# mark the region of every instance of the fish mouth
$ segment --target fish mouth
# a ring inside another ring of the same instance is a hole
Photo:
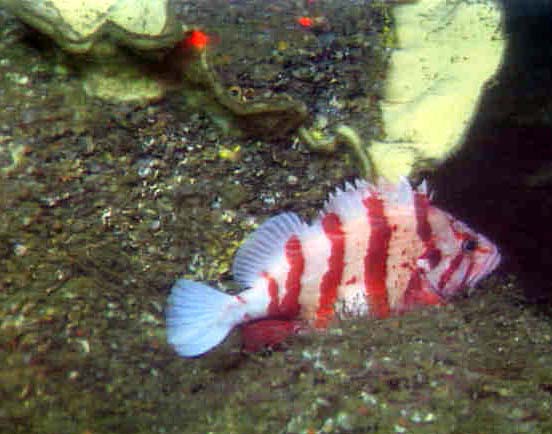
[[[434,294],[441,298],[444,302],[448,302],[458,297],[469,295],[471,294],[473,288],[496,269],[500,263],[502,258],[496,247],[495,247],[493,252],[489,254],[487,258],[480,268],[478,272],[470,276],[469,269],[466,270],[463,282],[458,289],[452,290],[445,288],[440,288],[429,279],[426,278],[426,282],[430,291]]]
[[[497,268],[501,261],[501,255],[496,248],[492,255],[490,255],[482,266],[480,272],[476,274],[466,281],[466,285],[468,288],[472,288],[477,285],[480,281],[486,277],[491,273]]]
[[[449,301],[450,297],[448,297],[446,293],[445,295],[442,290],[440,290],[436,285],[435,286],[431,280],[432,279],[425,278],[425,281],[430,292],[436,296],[443,302],[445,302],[445,303]]]
[[[456,298],[464,296],[468,296],[473,292],[473,288],[482,280],[488,276],[497,268],[501,261],[501,256],[496,247],[493,252],[489,255],[479,269],[479,271],[470,276],[469,269],[466,270],[466,274],[462,283],[459,288],[452,290],[446,288],[438,288],[433,285],[430,285],[431,290],[445,301],[448,302]]]

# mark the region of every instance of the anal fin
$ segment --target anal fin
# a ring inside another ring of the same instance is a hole
[[[267,319],[252,322],[245,324],[241,327],[242,341],[242,349],[249,352],[256,352],[268,348],[272,348],[280,344],[289,337],[297,333],[302,328],[301,321],[285,320],[280,320]]]

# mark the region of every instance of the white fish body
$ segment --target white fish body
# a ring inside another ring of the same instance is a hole
[[[245,348],[253,350],[278,343],[300,327],[324,328],[337,316],[361,316],[383,318],[426,305],[444,304],[455,294],[476,283],[495,269],[500,261],[500,254],[494,244],[445,212],[431,205],[425,183],[414,190],[405,178],[396,185],[385,183],[373,185],[361,180],[331,195],[317,219],[308,226],[294,213],[284,213],[271,218],[261,225],[239,249],[233,265],[234,278],[245,290],[237,295],[229,295],[197,282],[181,279],[173,286],[167,310],[167,325],[168,339],[180,355],[188,357],[203,354],[222,341],[234,327],[241,325]]]

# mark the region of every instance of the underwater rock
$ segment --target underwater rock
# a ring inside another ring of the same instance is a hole
[[[209,37],[198,30],[190,30],[178,21],[168,0],[50,0],[30,1],[0,0],[0,5],[27,24],[50,37],[69,55],[65,60],[75,66],[82,76],[84,90],[88,95],[112,102],[139,105],[158,100],[171,91],[182,94],[186,105],[208,113],[226,133],[245,134],[267,137],[281,137],[296,129],[306,118],[307,110],[305,105],[284,95],[261,100],[243,102],[233,99],[212,68],[207,57]]]
[[[141,50],[149,50],[170,46],[180,39],[182,30],[168,5],[168,0],[103,0],[97,1],[69,0],[0,0],[0,6],[4,7],[23,21],[54,39],[63,49],[75,53],[89,53],[99,41],[113,40],[124,46]]]
[[[174,69],[179,70],[178,78],[183,80],[184,89],[183,94],[186,99],[186,104],[195,106],[208,112],[216,123],[227,133],[238,135],[244,133],[249,136],[276,138],[286,136],[295,130],[307,119],[308,109],[304,103],[295,100],[285,94],[244,102],[232,97],[226,88],[220,81],[210,65],[207,49],[197,50],[192,49],[185,53],[186,62],[179,61],[180,55],[168,56],[170,61],[177,61],[179,65],[174,65]],[[182,47],[176,47],[175,50],[182,50]]]
[[[0,0],[0,7],[4,7],[27,24],[52,38],[62,49],[74,55],[82,55],[73,57],[83,76],[84,89],[88,94],[112,101],[128,101],[141,102],[154,100],[162,97],[165,91],[161,83],[144,73],[128,49],[139,52],[142,57],[147,52],[154,54],[158,50],[171,47],[182,38],[183,29],[168,4],[168,0],[96,0],[92,1],[76,0]]]
[[[398,48],[392,53],[384,98],[381,105],[385,136],[382,141],[377,141],[371,144],[369,151],[377,173],[391,180],[410,174],[415,167],[432,166],[444,160],[460,146],[477,108],[485,86],[493,76],[501,64],[505,47],[505,41],[501,31],[503,10],[492,0],[476,2],[461,0],[421,0],[417,2],[396,5],[393,10],[397,30]]]
[[[75,53],[86,53],[91,51],[99,40],[112,39],[121,45],[141,50],[155,49],[171,46],[180,39],[182,30],[168,5],[168,0],[4,0],[0,0],[0,4],[29,25],[53,38],[63,49]]]

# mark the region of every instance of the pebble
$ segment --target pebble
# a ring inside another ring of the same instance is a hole
[[[19,257],[26,255],[28,251],[28,247],[26,245],[18,243],[16,243],[13,250],[15,255]]]
[[[286,181],[288,185],[293,185],[293,186],[298,184],[299,182],[299,180],[297,176],[293,175],[289,175],[286,180]]]

